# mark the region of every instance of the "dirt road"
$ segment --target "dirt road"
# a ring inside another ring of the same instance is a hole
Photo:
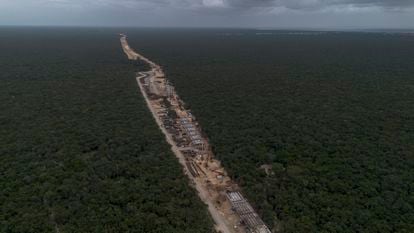
[[[133,60],[140,59],[146,62],[151,66],[151,70],[146,72],[139,72],[136,78],[140,90],[144,97],[148,107],[150,110],[159,127],[164,134],[168,143],[171,145],[171,148],[176,157],[177,157],[185,172],[194,185],[197,191],[200,198],[204,203],[208,205],[208,209],[215,223],[215,229],[224,233],[234,233],[236,232],[233,227],[234,223],[230,223],[226,217],[215,207],[213,199],[206,188],[201,181],[191,176],[185,164],[185,158],[183,154],[176,145],[173,139],[164,127],[160,119],[157,115],[157,112],[150,100],[140,80],[147,77],[155,76],[164,75],[161,67],[156,64],[148,59],[132,50],[129,46],[124,35],[121,35],[121,43],[124,51],[129,59]]]

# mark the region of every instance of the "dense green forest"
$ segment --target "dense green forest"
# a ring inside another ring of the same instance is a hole
[[[198,198],[194,190],[188,186],[188,181],[148,110],[136,84],[134,73],[143,67],[130,63],[122,52],[117,31],[108,29],[0,28],[0,227],[0,232],[9,233],[86,232],[140,232],[144,233],[187,232],[212,232],[212,222],[204,205]]]
[[[307,32],[236,30],[151,30],[129,31],[131,45],[163,66],[176,87],[177,91],[198,118],[212,143],[216,154],[230,173],[238,182],[268,224],[282,232],[414,232],[414,38],[413,34],[332,32],[327,33]],[[259,167],[264,164],[272,165],[273,174],[267,175]]]

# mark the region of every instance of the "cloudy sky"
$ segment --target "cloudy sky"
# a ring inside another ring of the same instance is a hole
[[[361,28],[414,28],[414,0],[0,0],[0,25],[59,25],[112,26],[161,27],[244,27],[277,28],[342,28],[346,29]]]

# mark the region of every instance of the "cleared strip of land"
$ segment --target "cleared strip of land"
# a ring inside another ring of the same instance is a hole
[[[147,63],[152,68],[148,71],[138,73],[137,81],[140,89],[152,114],[158,125],[166,137],[167,142],[171,145],[172,150],[196,189],[201,200],[208,205],[208,209],[216,225],[216,230],[226,233],[246,232],[259,233],[270,233],[270,231],[249,203],[241,194],[237,185],[230,178],[218,160],[216,160],[209,145],[207,137],[202,133],[198,123],[195,119],[190,110],[184,108],[184,103],[175,92],[174,88],[165,77],[164,73],[161,67],[155,63],[134,51],[128,44],[126,35],[121,34],[121,42],[123,50],[130,60],[135,60],[139,59]]]

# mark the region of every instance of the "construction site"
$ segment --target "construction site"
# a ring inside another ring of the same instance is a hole
[[[121,42],[123,50],[130,60],[136,60],[140,59],[145,62],[150,66],[151,70],[138,73],[137,81],[141,91],[158,125],[165,135],[168,142],[172,147],[173,151],[183,166],[185,172],[189,177],[193,185],[196,189],[201,199],[208,205],[210,214],[215,222],[217,231],[233,233],[269,233],[271,232],[247,200],[242,194],[237,184],[233,182],[218,160],[216,160],[213,153],[207,137],[203,133],[199,124],[190,109],[184,109],[184,103],[177,94],[174,87],[167,79],[161,67],[133,50],[128,44],[126,35],[121,34]]]

